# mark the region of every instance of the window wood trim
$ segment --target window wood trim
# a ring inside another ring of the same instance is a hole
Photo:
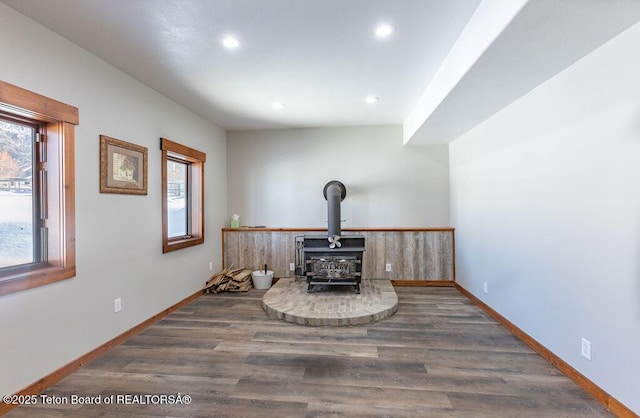
[[[165,138],[161,138],[162,162],[162,245],[163,253],[169,252],[201,244],[203,244],[205,239],[204,216],[204,164],[206,161],[206,154],[199,151]],[[168,184],[167,162],[172,157],[191,163],[191,188],[190,203],[186,206],[190,206],[191,232],[191,237],[182,239],[168,238],[168,221],[167,206]]]
[[[49,216],[47,223],[49,230],[48,260],[44,267],[10,275],[0,276],[0,295],[16,292],[70,278],[76,276],[75,227],[75,150],[74,125],[79,124],[78,109],[74,107],[10,84],[0,80],[0,111],[11,114],[26,117],[46,123],[47,145],[47,170],[51,173],[48,177],[48,203]]]
[[[67,122],[73,125],[79,125],[79,112],[77,108],[19,87],[0,80],[0,105],[6,112],[42,121]]]

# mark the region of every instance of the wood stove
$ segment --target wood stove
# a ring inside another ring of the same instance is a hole
[[[356,235],[340,236],[340,203],[346,195],[346,188],[340,181],[330,181],[325,187],[323,192],[328,204],[328,220],[329,226],[327,235],[308,235],[296,237],[296,278],[306,278],[308,285],[308,291],[321,290],[329,286],[353,286],[356,292],[360,293],[363,254],[365,249],[365,237]]]

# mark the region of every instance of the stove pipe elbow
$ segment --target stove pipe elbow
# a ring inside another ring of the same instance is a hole
[[[323,195],[327,201],[328,213],[328,236],[340,236],[341,232],[341,221],[340,204],[346,195],[346,187],[340,181],[334,180],[329,182],[324,186]]]

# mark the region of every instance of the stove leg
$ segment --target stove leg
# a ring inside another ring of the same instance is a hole
[[[360,288],[360,284],[359,283],[354,286],[356,294],[360,294],[361,292]]]

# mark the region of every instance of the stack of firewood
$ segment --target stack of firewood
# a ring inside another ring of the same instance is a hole
[[[212,293],[216,294],[223,291],[240,292],[247,292],[252,286],[251,270],[240,268],[232,270],[228,268],[220,272],[213,275],[206,283],[204,289],[206,293]]]

